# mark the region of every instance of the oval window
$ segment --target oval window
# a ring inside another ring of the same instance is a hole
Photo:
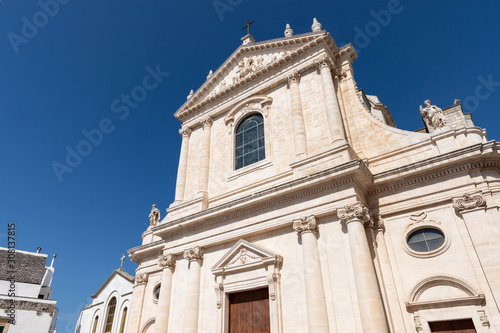
[[[157,301],[159,299],[160,289],[161,289],[161,285],[158,285],[154,290],[154,297]]]
[[[431,228],[424,228],[411,233],[407,240],[407,244],[413,251],[420,252],[430,252],[438,249],[444,244],[445,240],[444,234],[439,230]]]

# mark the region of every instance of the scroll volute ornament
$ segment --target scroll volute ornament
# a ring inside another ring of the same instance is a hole
[[[366,225],[370,224],[371,219],[368,208],[364,206],[364,205],[360,203],[355,204],[346,206],[342,208],[338,209],[337,213],[341,220],[347,223],[349,223],[355,220],[360,220]]]
[[[317,218],[313,215],[312,215],[308,217],[304,217],[293,221],[293,227],[296,232],[300,235],[305,232],[310,232],[317,233],[318,231],[318,227],[316,219]]]
[[[466,194],[461,197],[462,198],[457,198],[453,199],[453,203],[455,208],[459,211],[469,210],[472,209],[484,206],[486,206],[486,203],[484,198],[483,195],[478,193],[479,194]]]
[[[202,123],[203,128],[210,127],[211,127],[213,123],[213,119],[209,116],[206,117],[201,120],[201,125]]]
[[[183,255],[185,259],[190,261],[197,260],[202,260],[205,249],[202,247],[198,246],[191,249],[185,250]]]
[[[159,259],[158,263],[160,267],[175,267],[176,263],[176,256],[173,254],[168,254],[164,255],[160,255]]]
[[[147,283],[148,279],[148,274],[146,273],[141,273],[143,274],[138,274],[135,279],[136,285],[144,284]]]

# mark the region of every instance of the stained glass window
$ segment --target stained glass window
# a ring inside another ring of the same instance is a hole
[[[237,128],[236,133],[235,169],[239,169],[259,161],[265,159],[265,151],[264,128],[263,117],[260,113],[255,113],[244,119]]]

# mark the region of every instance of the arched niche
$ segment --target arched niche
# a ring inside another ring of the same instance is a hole
[[[419,282],[412,290],[406,303],[408,311],[413,312],[417,310],[439,308],[466,305],[480,305],[484,302],[485,298],[484,294],[480,294],[468,283],[458,278],[444,275],[438,275],[426,278]]]

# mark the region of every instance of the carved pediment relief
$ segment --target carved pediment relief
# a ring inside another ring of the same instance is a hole
[[[234,64],[225,71],[224,75],[222,75],[220,79],[213,83],[211,88],[204,94],[200,96],[201,100],[209,99],[232,89],[231,87],[250,78],[254,74],[258,75],[261,70],[267,67],[272,67],[272,64],[277,62],[287,56],[291,51],[284,50],[282,51],[271,53],[255,55],[244,55],[239,58],[234,60]]]
[[[266,266],[270,264],[276,264],[282,261],[282,257],[268,250],[243,240],[239,240],[216,264],[212,269],[212,272],[217,275],[226,272],[249,269],[258,266]]]
[[[331,37],[327,34],[323,32],[315,34],[306,34],[285,39],[279,39],[242,46],[235,51],[215,72],[210,72],[205,83],[199,89],[195,91],[181,108],[176,111],[175,115],[179,120],[183,121],[183,117],[194,112],[204,105],[213,101],[220,97],[265,73],[278,68],[298,57],[312,48],[317,45],[325,45],[335,53],[338,48]],[[327,44],[320,44],[325,41]]]

